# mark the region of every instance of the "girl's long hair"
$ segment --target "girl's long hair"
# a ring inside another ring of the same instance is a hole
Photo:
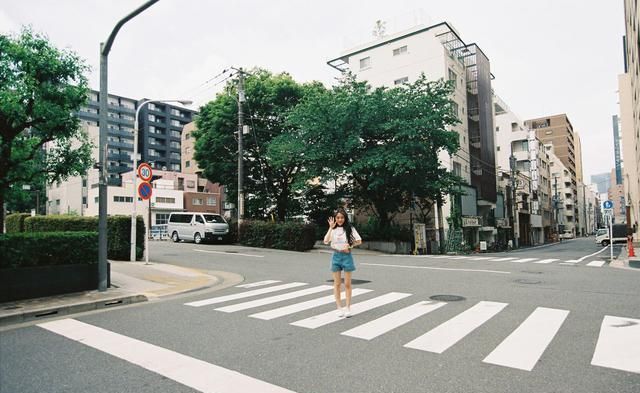
[[[355,240],[353,236],[353,233],[351,224],[350,224],[348,216],[346,212],[343,208],[338,208],[335,214],[334,215],[334,220],[338,214],[342,214],[344,218],[344,222],[342,226],[345,232],[348,242],[349,245],[352,246]]]

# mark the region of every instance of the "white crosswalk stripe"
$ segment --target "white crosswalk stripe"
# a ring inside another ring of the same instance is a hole
[[[531,371],[563,323],[570,311],[538,307],[529,317],[484,359],[483,362],[524,370]]]
[[[407,323],[419,317],[437,309],[447,304],[443,302],[427,301],[422,301],[402,309],[396,311],[347,331],[340,333],[343,335],[370,340]]]
[[[253,283],[238,285],[236,285],[236,287],[241,288],[250,288],[262,286],[271,284],[281,282],[280,280],[263,280],[265,281],[261,281]]]
[[[508,305],[505,303],[485,301],[481,301],[469,309],[410,342],[404,345],[404,347],[437,353],[441,353],[455,344],[478,327],[494,316]]]
[[[483,260],[490,260],[494,258],[491,257],[473,257],[469,259],[476,261]]]
[[[250,315],[250,317],[265,320],[269,320],[292,314],[317,307],[335,302],[334,294],[323,297],[274,309]],[[369,289],[359,288],[354,288],[352,291],[352,297],[354,297],[373,291]],[[344,299],[345,295],[343,290],[340,298]]]
[[[605,316],[602,323],[599,336],[591,363],[592,365],[622,370],[636,373],[640,373],[640,319],[623,318],[612,316]]]
[[[194,307],[198,307],[230,301],[259,295],[268,293],[297,287],[307,285],[306,283],[294,282],[295,283],[284,284],[272,287],[265,288],[229,295],[211,298],[193,302],[185,303],[185,305]]]
[[[538,261],[532,263],[541,264],[548,264],[559,260],[560,259],[556,259],[550,258],[552,259],[543,259],[539,261]]]
[[[596,267],[601,267],[607,262],[599,260],[601,261],[594,261],[587,263],[586,267],[587,266]]]
[[[353,316],[375,308],[380,307],[407,297],[412,295],[405,293],[392,292],[362,302],[351,305],[351,312]],[[335,310],[332,311],[294,322],[291,325],[313,329],[345,319],[343,317],[339,316]]]
[[[505,257],[503,258],[499,258],[493,259],[490,261],[508,261],[513,260],[518,258],[515,257]]]
[[[215,310],[229,313],[248,309],[292,299],[333,289],[333,285],[323,285],[306,289],[260,299],[227,306],[223,307],[217,308]]]
[[[540,258],[524,258],[520,259],[513,260],[510,262],[521,263],[530,262],[538,259]]]

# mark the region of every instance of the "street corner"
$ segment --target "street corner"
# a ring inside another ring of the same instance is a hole
[[[151,299],[155,299],[200,290],[226,287],[228,285],[234,285],[243,281],[243,277],[234,273],[217,271],[213,272],[183,267],[171,264],[159,263],[119,262],[112,262],[112,270],[111,275],[113,285],[129,292],[141,294]]]

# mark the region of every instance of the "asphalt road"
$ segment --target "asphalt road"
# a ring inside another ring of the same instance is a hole
[[[330,255],[322,250],[301,253],[220,245],[198,245],[187,243],[152,242],[151,260],[213,271],[231,271],[242,275],[251,287],[230,287],[220,291],[197,293],[0,332],[0,392],[182,392],[205,391],[234,392],[493,392],[640,392],[640,294],[640,271],[608,267],[605,251],[590,238],[566,241],[561,244],[505,253],[461,257],[391,256],[361,252],[357,254],[354,289],[370,291],[354,297],[353,318],[337,318],[332,302],[303,309],[302,303],[331,295]],[[451,295],[440,301],[430,299],[435,295]],[[296,305],[297,310],[281,308]]]

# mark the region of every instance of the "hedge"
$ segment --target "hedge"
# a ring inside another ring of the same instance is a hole
[[[39,216],[29,217],[24,220],[24,228],[25,232],[40,232],[63,231],[71,232],[84,231],[98,232],[98,217],[87,217],[56,215],[50,215],[46,216]],[[107,241],[107,258],[117,260],[130,260],[131,217],[121,215],[107,217],[108,238]],[[138,215],[137,219],[136,240],[136,258],[141,260],[144,250],[145,227],[142,217]]]
[[[242,223],[239,242],[244,245],[256,247],[303,251],[312,249],[315,243],[316,224],[288,223],[276,223],[266,222],[250,221]]]
[[[28,213],[16,213],[5,216],[6,233],[11,233],[24,232],[24,221],[26,218],[32,216]]]
[[[24,232],[22,233],[9,233],[0,235],[0,269],[22,267],[79,264],[89,264],[98,263],[98,232],[48,232],[32,233]]]

